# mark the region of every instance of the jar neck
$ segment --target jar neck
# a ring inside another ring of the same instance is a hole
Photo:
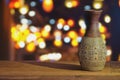
[[[98,11],[93,10],[89,11],[86,11],[85,14],[85,20],[87,27],[86,31],[85,36],[92,37],[100,37],[99,26],[99,19],[101,12],[102,11]]]

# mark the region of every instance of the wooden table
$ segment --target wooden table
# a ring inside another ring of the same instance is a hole
[[[25,80],[120,80],[120,62],[112,62],[106,63],[106,64],[105,68],[101,71],[96,72],[84,71],[80,69],[80,66],[78,62],[54,62],[56,63],[48,62],[36,62],[32,61],[22,62],[16,62],[4,61],[0,61],[0,80],[20,80],[24,79]]]

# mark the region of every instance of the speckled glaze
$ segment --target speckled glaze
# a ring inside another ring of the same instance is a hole
[[[106,47],[103,40],[100,35],[98,27],[98,23],[99,17],[102,11],[101,11],[89,10],[91,11],[86,11],[85,14],[85,18],[87,27],[86,32],[79,47],[79,59],[81,67],[83,70],[96,71],[102,70],[104,68],[106,60]]]

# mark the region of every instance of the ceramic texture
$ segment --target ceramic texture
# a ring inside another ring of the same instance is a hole
[[[79,48],[79,56],[81,67],[83,70],[87,70],[94,71],[102,70],[104,67],[106,60],[106,47],[104,43],[102,38],[100,37],[94,38],[88,37],[84,37]]]
[[[81,67],[83,70],[96,71],[102,70],[104,68],[106,60],[106,47],[103,40],[100,35],[99,28],[98,29],[99,25],[98,22],[101,12],[102,11],[91,10],[90,11],[86,11],[85,15],[85,19],[87,27],[86,32],[80,44],[79,49],[79,59]]]

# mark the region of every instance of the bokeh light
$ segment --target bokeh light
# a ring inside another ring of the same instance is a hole
[[[71,27],[73,27],[75,23],[73,19],[69,19],[67,22],[67,24]]]
[[[28,15],[31,17],[35,16],[36,14],[36,12],[32,10],[33,11],[29,11]]]
[[[35,1],[31,1],[30,4],[31,7],[35,7],[36,6],[36,2]]]
[[[70,43],[71,39],[68,37],[66,37],[63,39],[65,43]]]
[[[70,28],[70,26],[68,25],[64,25],[63,29],[64,31],[68,31]]]
[[[54,6],[53,0],[43,0],[42,5],[42,7],[44,11],[49,13],[50,12],[53,10]]]
[[[111,21],[111,17],[109,15],[105,15],[104,20],[106,23],[110,23]]]
[[[29,7],[26,5],[22,6],[20,9],[19,7],[19,12],[23,15],[27,14],[28,10],[29,12]]]
[[[93,4],[93,8],[96,9],[101,9],[103,5],[101,1],[94,1]]]
[[[39,60],[42,61],[49,61],[47,60],[52,61],[58,61],[62,58],[62,54],[60,53],[53,52],[53,53],[44,54],[40,56],[39,55]]]
[[[36,47],[34,43],[32,41],[30,44],[29,42],[26,46],[26,50],[29,52],[34,52],[36,49]]]
[[[61,40],[54,40],[54,45],[57,47],[61,47],[63,44]]]
[[[46,43],[44,42],[40,42],[39,44],[39,48],[42,49],[46,48]]]

